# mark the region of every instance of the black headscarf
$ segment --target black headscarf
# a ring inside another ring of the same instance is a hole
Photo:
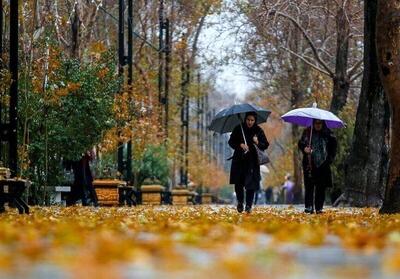
[[[243,130],[246,136],[247,144],[249,144],[253,142],[253,136],[257,135],[260,129],[261,129],[257,124],[257,114],[254,112],[247,112],[245,116],[245,118],[243,124],[242,123]],[[255,118],[255,122],[253,126],[250,128],[247,126],[246,121],[246,120],[248,116],[252,116]]]

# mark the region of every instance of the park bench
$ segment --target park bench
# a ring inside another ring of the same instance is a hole
[[[56,186],[48,186],[46,187],[47,191],[51,193],[52,197],[52,202],[57,205],[63,205],[66,199],[66,195],[68,195],[71,191],[71,185],[58,185]]]
[[[25,214],[23,213],[29,214],[29,206],[23,201],[22,196],[26,189],[29,188],[31,183],[27,180],[17,179],[0,179],[0,208],[4,208],[4,203],[7,202],[12,204],[16,206],[20,214]]]
[[[98,182],[99,180],[96,181],[97,188],[96,193],[100,192],[100,197],[102,200],[103,205],[125,205],[125,204],[129,206],[136,205],[136,203],[132,196],[134,193],[132,186],[128,186],[122,183],[117,183],[116,186],[114,180],[105,183],[106,185],[102,182]],[[62,205],[66,199],[66,197],[71,191],[71,185],[60,185],[58,186],[48,186],[47,189],[53,193],[53,201],[55,204]],[[117,187],[118,200],[115,195],[112,195],[112,203],[108,201],[104,196],[104,191],[107,192],[107,188]]]
[[[137,204],[136,199],[137,194],[134,190],[134,187],[130,185],[122,185],[118,186],[119,201],[119,205],[126,205],[130,206],[134,205],[135,207]],[[135,196],[135,199],[133,199],[133,196]]]

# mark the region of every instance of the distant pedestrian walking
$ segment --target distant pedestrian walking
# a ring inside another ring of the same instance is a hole
[[[273,202],[272,198],[273,194],[273,191],[272,186],[268,186],[265,190],[265,203],[268,204],[272,204]]]
[[[294,182],[291,181],[291,177],[288,173],[285,177],[285,181],[282,188],[285,192],[285,202],[288,204],[293,204],[294,200],[294,186],[295,186]]]
[[[242,212],[244,208],[244,189],[246,189],[246,204],[245,209],[247,213],[250,213],[252,208],[255,192],[259,190],[261,177],[260,172],[260,167],[258,163],[257,151],[254,145],[256,145],[261,150],[265,150],[268,148],[269,144],[262,129],[257,124],[257,114],[252,112],[246,113],[244,123],[235,127],[229,139],[229,144],[234,150],[232,161],[230,176],[230,183],[235,185],[235,190],[238,203],[237,208],[238,212]],[[246,140],[242,137],[245,136]]]
[[[298,144],[299,148],[303,153],[303,167],[305,190],[305,213],[313,213],[315,207],[316,213],[322,213],[322,211],[325,199],[325,189],[332,186],[332,177],[330,165],[332,164],[336,155],[337,142],[331,131],[322,120],[313,120],[313,129],[307,128],[304,132]]]
[[[260,201],[262,197],[261,194],[261,190],[259,190],[255,192],[254,197],[254,205],[257,205],[259,201],[259,199]]]

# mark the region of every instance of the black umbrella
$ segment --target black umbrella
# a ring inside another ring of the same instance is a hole
[[[224,109],[216,114],[208,128],[213,131],[220,133],[232,132],[233,129],[243,121],[247,112],[253,112],[257,114],[257,124],[259,124],[267,121],[269,115],[270,115],[271,111],[262,108],[252,104],[244,103],[246,104],[237,104],[225,109]]]

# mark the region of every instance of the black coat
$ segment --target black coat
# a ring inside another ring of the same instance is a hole
[[[90,158],[88,155],[84,155],[79,161],[72,162],[70,163],[74,173],[74,181],[69,194],[66,202],[68,206],[75,204],[78,199],[82,199],[82,204],[85,206],[87,201],[86,196],[86,191],[89,191],[92,196],[91,198],[94,203],[97,203],[97,197],[93,187],[93,176],[89,164]]]
[[[243,150],[240,146],[240,144],[245,143],[242,133],[240,125],[236,126],[233,131],[228,142],[231,148],[234,149],[234,153],[232,157],[232,162],[230,174],[230,184],[235,184],[244,186],[246,189],[259,190],[261,177],[260,172],[260,168],[255,147],[254,148],[253,137],[256,135],[259,141],[258,148],[265,151],[268,148],[269,144],[263,131],[258,125],[254,125],[252,128],[248,128],[246,124],[242,124],[243,129],[245,134],[247,143],[250,151],[245,154]]]
[[[337,150],[337,141],[335,137],[329,129],[325,128],[320,132],[322,137],[324,137],[327,143],[327,158],[318,169],[311,161],[311,168],[310,163],[308,155],[303,151],[309,144],[310,135],[311,129],[309,128],[304,130],[301,138],[298,143],[299,148],[303,154],[303,158],[302,163],[305,183],[310,180],[306,178],[312,178],[314,182],[317,186],[320,185],[324,187],[332,187],[333,185],[331,169],[331,165],[335,158]],[[312,133],[316,133],[315,129]],[[311,170],[311,176],[310,173],[310,168]]]

